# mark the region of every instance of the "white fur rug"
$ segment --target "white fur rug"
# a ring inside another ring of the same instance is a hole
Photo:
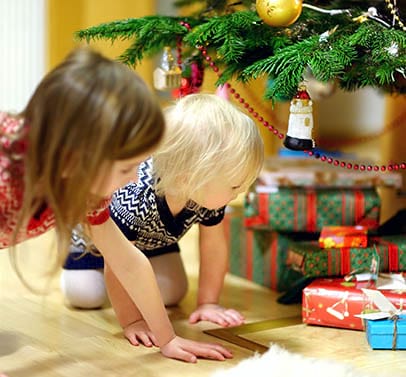
[[[298,354],[291,353],[275,344],[270,346],[270,349],[262,355],[256,355],[248,359],[242,361],[236,366],[226,370],[220,370],[214,373],[211,377],[245,377],[249,376],[256,377],[313,377],[317,376],[340,377],[372,377],[361,373],[351,366],[347,364],[329,360],[306,357]]]

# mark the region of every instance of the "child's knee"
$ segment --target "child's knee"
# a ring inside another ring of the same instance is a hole
[[[68,304],[73,307],[85,309],[93,309],[100,308],[106,302],[107,296],[104,280],[103,270],[68,270],[64,269],[61,275],[61,290]]]
[[[186,279],[178,279],[180,280],[173,279],[169,279],[166,277],[161,277],[157,276],[158,283],[165,306],[173,306],[178,305],[185,296],[187,292],[188,288],[188,283]]]

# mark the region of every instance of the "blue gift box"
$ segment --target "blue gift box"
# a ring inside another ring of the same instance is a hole
[[[372,349],[395,349],[400,350],[406,349],[406,314],[401,314],[396,321],[391,319],[371,320],[366,320],[366,333],[368,342]]]

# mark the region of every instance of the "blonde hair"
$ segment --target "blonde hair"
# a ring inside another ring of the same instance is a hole
[[[164,111],[167,128],[164,139],[157,152],[153,154],[153,167],[156,180],[156,190],[159,196],[169,192],[187,200],[199,193],[207,183],[212,182],[220,177],[230,181],[236,178],[242,178],[245,188],[254,182],[262,166],[264,155],[263,142],[256,125],[250,117],[235,107],[229,102],[213,94],[194,94],[184,97]]]
[[[62,63],[46,75],[40,83],[20,116],[24,121],[25,133],[28,133],[28,151],[25,159],[24,196],[20,218],[14,239],[26,220],[30,218],[45,205],[50,207],[54,213],[60,253],[60,263],[64,261],[70,240],[72,229],[79,223],[86,223],[86,215],[91,207],[101,200],[90,195],[91,186],[100,169],[102,163],[131,158],[144,153],[158,144],[164,133],[164,118],[159,104],[142,79],[133,71],[123,64],[109,59],[96,52],[86,48],[79,48],[68,55]]]

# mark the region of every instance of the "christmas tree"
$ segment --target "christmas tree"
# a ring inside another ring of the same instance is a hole
[[[201,60],[209,67],[219,69],[217,85],[233,80],[245,82],[264,76],[272,79],[272,85],[268,85],[264,93],[266,99],[292,98],[306,73],[310,72],[316,80],[324,83],[333,82],[343,90],[350,91],[369,86],[391,93],[406,93],[406,26],[403,20],[406,0],[339,1],[263,0],[210,0],[206,1],[188,0],[174,1],[175,6],[193,8],[194,12],[184,17],[178,16],[154,15],[138,18],[130,18],[97,25],[77,32],[77,38],[88,41],[100,39],[110,40],[113,44],[115,40],[131,40],[133,44],[118,57],[125,63],[134,66],[145,58],[162,52],[165,47],[181,50],[183,60],[203,53],[210,58]]]

